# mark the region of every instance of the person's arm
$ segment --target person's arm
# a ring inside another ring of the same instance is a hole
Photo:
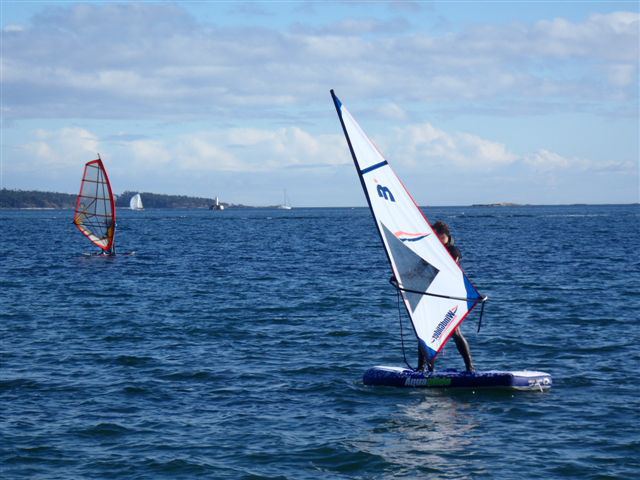
[[[448,246],[447,247],[449,252],[452,257],[456,262],[456,263],[460,263],[460,261],[462,257],[460,250],[454,245],[450,245]]]

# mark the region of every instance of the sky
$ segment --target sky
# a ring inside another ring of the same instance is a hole
[[[1,63],[0,188],[77,193],[84,164],[101,154],[116,193],[135,191],[213,197],[226,202],[260,206],[281,203],[284,189],[293,207],[367,205],[328,90],[333,89],[421,205],[462,205],[503,202],[541,204],[639,202],[639,76],[640,14],[638,2],[325,1],[217,2],[94,2],[0,1]]]

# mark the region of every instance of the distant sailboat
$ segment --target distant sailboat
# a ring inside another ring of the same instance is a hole
[[[73,222],[76,226],[91,242],[102,250],[104,254],[115,255],[115,245],[116,213],[114,197],[108,176],[99,155],[97,159],[86,163],[79,193],[77,199]]]
[[[279,209],[286,210],[290,210],[293,208],[292,207],[289,203],[286,192],[286,190],[284,190],[283,195],[283,204],[279,205],[278,208]]]
[[[221,203],[220,202],[218,196],[216,196],[214,202],[214,204],[209,208],[212,210],[222,211],[225,208],[223,204]]]
[[[142,210],[144,209],[143,204],[141,199],[141,195],[138,193],[132,197],[130,201],[130,209],[133,210]]]

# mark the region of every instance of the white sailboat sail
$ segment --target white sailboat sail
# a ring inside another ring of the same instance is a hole
[[[144,209],[140,194],[139,193],[135,195],[130,199],[130,209],[133,210],[140,210]]]
[[[444,346],[454,331],[476,305],[485,300],[469,280],[434,232],[426,218],[386,160],[331,90],[331,94],[364,191],[390,262],[392,270],[419,343],[429,360],[433,359]]]
[[[278,208],[284,210],[290,210],[292,209],[291,205],[290,205],[287,197],[286,190],[284,190],[283,193],[283,204],[279,205]]]

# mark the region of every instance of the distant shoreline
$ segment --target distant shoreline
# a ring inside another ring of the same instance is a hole
[[[77,195],[73,194],[32,190],[15,190],[3,188],[0,192],[0,210],[65,210],[74,209]],[[158,194],[145,192],[140,192],[146,209],[204,209],[210,209],[215,199],[178,195]],[[640,202],[620,203],[598,203],[594,204],[578,203],[554,204],[521,204],[513,202],[497,202],[493,203],[482,203],[467,205],[424,205],[420,207],[435,208],[500,208],[571,206],[612,206],[616,205],[625,206],[640,205]],[[127,191],[115,196],[117,209],[128,209],[130,199],[136,192]],[[279,205],[253,206],[221,202],[225,209],[277,209]],[[330,207],[324,206],[294,207],[294,210],[298,208],[367,208],[367,204],[358,206],[350,206]]]
[[[571,204],[529,204],[511,205],[507,206],[503,205],[482,204],[464,205],[421,205],[420,208],[492,208],[511,207],[515,208],[524,207],[601,207],[610,206],[614,207],[635,206],[640,206],[639,202],[633,203],[612,203],[590,204],[579,203]],[[74,207],[10,207],[0,206],[0,211],[18,210],[31,211],[69,211],[74,210]],[[311,209],[369,209],[367,205],[361,206],[317,206],[295,207],[287,212],[295,212],[296,210]],[[225,210],[281,210],[278,205],[268,206],[238,206],[231,205],[225,206]],[[209,211],[209,207],[145,207],[145,210],[202,210]],[[119,207],[117,211],[129,211],[130,207]],[[223,215],[225,213],[219,212]]]

